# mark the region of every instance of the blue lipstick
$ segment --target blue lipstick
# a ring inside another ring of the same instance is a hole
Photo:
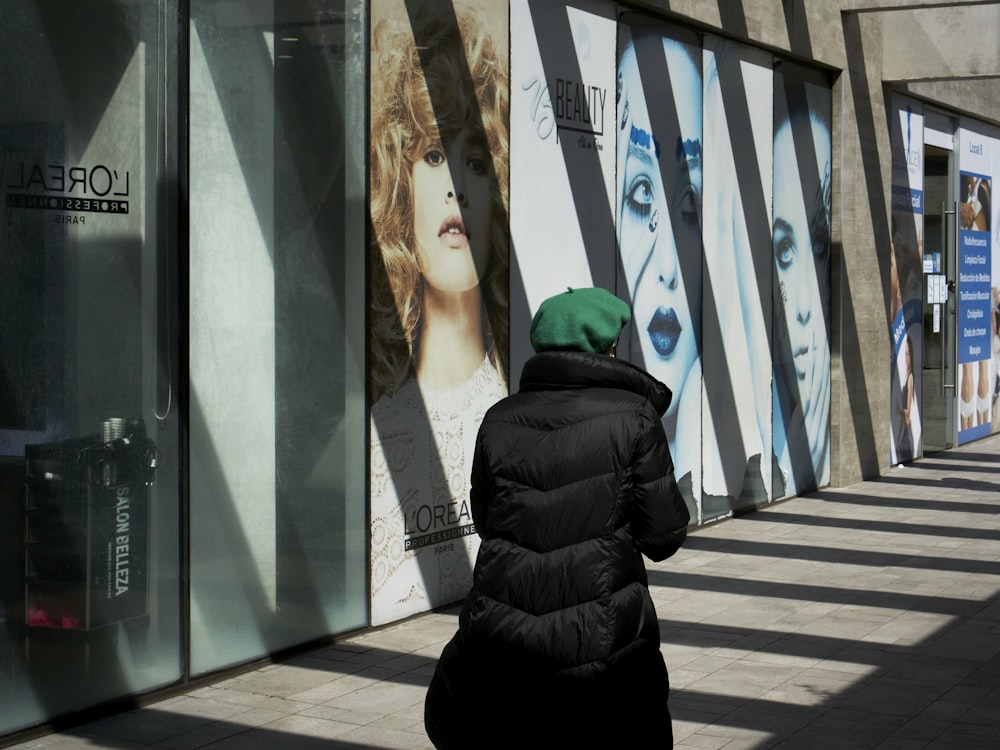
[[[647,329],[652,344],[658,355],[662,357],[668,357],[676,348],[682,329],[675,312],[673,308],[667,308],[660,306],[654,314]]]

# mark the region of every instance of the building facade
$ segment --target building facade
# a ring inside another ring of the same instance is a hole
[[[630,302],[634,315],[618,350],[671,386],[675,399],[665,418],[678,478],[697,525],[830,485],[847,485],[917,457],[997,432],[1000,385],[1000,215],[990,199],[1000,154],[1000,4],[866,1],[728,2],[315,0],[220,3],[207,0],[103,0],[87,4],[13,0],[0,33],[0,194],[0,738],[225,671],[317,640],[398,620],[463,598],[478,542],[466,501],[475,433],[484,410],[512,389],[530,352],[527,323],[543,298],[571,286],[605,286]]]

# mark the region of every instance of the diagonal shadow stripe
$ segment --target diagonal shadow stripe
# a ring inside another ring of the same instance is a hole
[[[987,459],[990,463],[982,465],[957,466],[950,464],[921,461],[919,464],[913,463],[907,465],[907,469],[919,469],[935,471],[947,471],[960,470],[963,472],[973,472],[992,475],[996,475],[1000,469],[1000,462],[997,461],[997,457],[994,456]]]
[[[955,477],[941,477],[936,479],[901,477],[897,475],[890,479],[882,478],[874,481],[883,484],[891,485],[910,486],[929,492],[935,488],[980,491],[986,493],[995,493],[998,489],[998,485],[993,482]]]
[[[744,0],[717,0],[721,25],[721,27],[731,33],[744,38],[749,35],[748,28],[744,6]]]
[[[648,573],[650,586],[661,586],[665,588],[726,593],[744,597],[748,596],[781,599],[794,599],[806,602],[824,602],[959,616],[966,616],[981,611],[984,606],[981,601],[959,598],[901,593],[778,581],[736,578],[718,575],[681,573],[653,570]]]
[[[914,523],[903,521],[896,522],[868,520],[830,516],[823,516],[808,524],[809,527],[839,528],[869,532],[879,532],[894,536],[923,535],[946,539],[950,538],[992,540],[1000,540],[1000,529],[986,529],[975,527],[948,525]],[[802,516],[791,513],[785,513],[769,508],[766,513],[747,514],[745,518],[751,522],[772,522],[806,526]]]
[[[951,462],[971,462],[974,464],[986,464],[986,467],[980,466],[976,466],[954,465],[953,468],[957,470],[986,469],[991,470],[1000,469],[1000,454],[996,453],[982,452],[978,452],[966,450],[950,450],[945,453],[936,453],[934,458],[939,460],[943,458],[947,458],[947,463],[941,464],[947,466],[952,466]],[[927,465],[922,460],[919,465]]]
[[[920,653],[919,645],[902,645],[859,642],[853,638],[736,626],[720,623],[684,621],[660,618],[660,629],[663,642],[675,647],[739,649],[779,656],[835,660],[839,654],[843,661],[880,666],[885,664],[887,660],[896,663],[903,659]]]
[[[137,747],[136,740],[148,741],[148,747],[161,747],[159,741],[173,747],[176,741],[192,747],[208,747],[218,750],[245,750],[249,748],[280,748],[284,750],[376,750],[387,747],[368,738],[363,725],[312,718],[312,733],[240,723],[239,716],[222,720],[215,720],[209,717],[181,716],[161,709],[145,708],[140,710],[144,723],[141,736],[137,736],[135,725],[123,725],[119,736],[114,735],[114,728],[107,728],[108,735],[98,735],[96,746],[113,750],[126,750]],[[65,734],[93,746],[94,735],[88,733],[86,726],[69,730]],[[393,747],[406,746],[394,744],[409,741],[408,734],[399,729],[400,736],[391,740]],[[355,740],[336,737],[356,729],[362,737]],[[325,727],[328,734],[315,734]]]
[[[881,568],[888,567],[909,568],[921,570],[949,571],[993,575],[1000,575],[1000,561],[967,560],[963,559],[854,549],[847,547],[838,549],[776,542],[753,542],[737,539],[713,539],[692,533],[685,543],[685,549],[722,552],[729,554],[779,559],[784,561],[793,560],[821,562]]]
[[[899,497],[886,497],[870,495],[836,494],[820,492],[809,494],[809,499],[816,499],[826,503],[900,508],[908,511],[913,510],[930,510],[961,513],[974,513],[990,515],[996,515],[1000,512],[1000,508],[990,498],[981,503],[963,502],[948,500],[932,500],[923,498]],[[925,488],[927,484],[920,484],[919,487]]]
[[[813,55],[808,24],[808,18],[803,0],[783,0],[782,4],[785,18],[785,23],[791,51],[805,59],[811,59]]]

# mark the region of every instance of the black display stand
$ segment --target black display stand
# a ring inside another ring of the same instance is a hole
[[[25,577],[24,624],[30,635],[70,636],[75,633],[90,634],[118,623],[134,621],[148,615],[149,497],[156,466],[156,448],[138,428],[132,434],[102,443],[99,436],[26,446],[25,515]]]

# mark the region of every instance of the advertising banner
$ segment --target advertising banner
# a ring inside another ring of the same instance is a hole
[[[614,243],[615,113],[615,21],[611,4],[603,2],[546,3],[515,0],[510,3],[511,27],[519,31],[511,41],[511,240],[528,306],[525,316],[528,321],[542,300],[569,287],[613,286],[615,265],[608,249]]]
[[[705,266],[703,286],[703,360],[704,364],[702,521],[724,516],[740,508],[764,504],[772,499],[771,414],[772,242],[767,219],[772,189],[771,180],[773,70],[771,54],[712,36],[704,41],[704,171],[703,230]]]
[[[670,388],[674,397],[663,420],[677,480],[693,519],[699,519],[702,475],[701,448],[702,364],[700,354],[702,303],[701,197],[702,193],[702,49],[695,35],[630,14],[619,25],[617,120],[617,185],[618,247],[624,284],[619,283],[619,294],[631,301],[634,313],[624,354]]]
[[[775,477],[774,497],[797,495],[829,484],[830,461],[831,354],[830,350],[831,172],[831,91],[822,75],[785,62],[775,72],[772,223],[774,264],[773,302],[774,306],[773,445],[779,473]]]
[[[992,355],[994,301],[991,278],[992,260],[992,139],[981,132],[964,127],[959,130],[958,243],[958,282],[957,333],[959,444],[992,434],[992,399],[995,385],[996,373]]]
[[[893,465],[922,455],[920,405],[923,347],[923,111],[921,103],[896,95],[893,100],[891,142],[892,156],[892,193],[890,247],[886,249],[890,264],[891,384],[890,435],[890,461]]]
[[[829,81],[820,73],[787,63],[776,76],[769,54],[711,36],[703,39],[638,14],[626,13],[619,24],[618,101],[618,244],[625,291],[634,308],[627,356],[672,388],[674,400],[664,420],[679,483],[699,523],[829,483],[830,375],[830,288],[831,106]]]
[[[992,229],[991,278],[991,319],[991,370],[993,374],[991,404],[992,415],[991,432],[996,434],[1000,429],[1000,409],[997,408],[1000,395],[1000,293],[998,289],[1000,285],[1000,204],[990,201],[992,214],[990,221]],[[992,164],[991,175],[1000,175],[1000,129],[993,128],[991,140]]]
[[[371,347],[370,370],[371,426],[371,620],[374,626],[459,600],[468,592],[478,539],[469,507],[469,479],[476,433],[486,409],[507,394],[509,325],[508,183],[509,125],[508,5],[488,0],[474,3],[377,0],[372,3],[371,78]]]

